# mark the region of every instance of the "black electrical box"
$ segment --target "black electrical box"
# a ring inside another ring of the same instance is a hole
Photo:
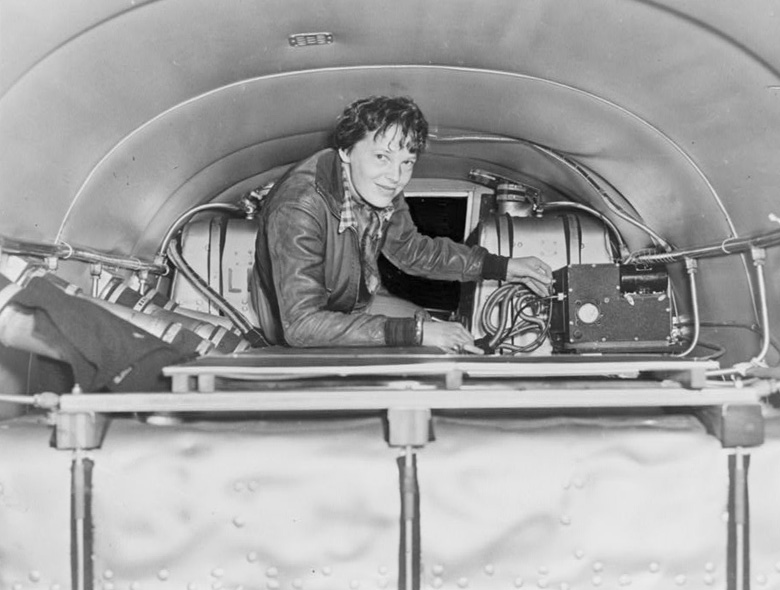
[[[551,315],[550,333],[553,349],[558,352],[598,353],[639,352],[671,352],[673,348],[671,307],[668,292],[668,275],[664,267],[609,264],[583,264],[566,266],[554,272],[554,285],[557,298],[553,300]]]

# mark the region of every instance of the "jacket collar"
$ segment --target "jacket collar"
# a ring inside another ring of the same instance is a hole
[[[341,168],[341,160],[336,149],[327,149],[315,154],[316,161],[315,180],[315,184],[317,189],[325,199],[332,214],[339,217],[341,211],[344,193],[343,182]]]

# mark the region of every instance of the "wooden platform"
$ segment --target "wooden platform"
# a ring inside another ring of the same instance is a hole
[[[628,379],[647,378],[658,382],[673,380],[690,389],[700,389],[706,386],[705,372],[719,367],[715,361],[695,361],[659,356],[613,355],[536,357],[457,355],[440,353],[436,349],[360,348],[316,349],[295,349],[276,347],[222,356],[204,356],[189,363],[165,368],[164,374],[172,378],[174,392],[210,392],[219,389],[230,389],[230,381],[270,381],[288,379],[310,380],[315,379],[367,377],[380,378],[439,378],[446,389],[461,389],[467,381],[494,379],[562,379],[618,377]]]

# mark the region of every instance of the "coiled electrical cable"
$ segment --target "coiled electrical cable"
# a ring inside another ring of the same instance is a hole
[[[549,335],[551,300],[538,297],[522,284],[510,283],[501,286],[491,293],[486,300],[479,317],[480,325],[487,337],[486,347],[489,351],[504,350],[513,353],[526,353],[538,349]],[[534,333],[537,337],[531,342],[524,345],[515,344],[512,339]]]

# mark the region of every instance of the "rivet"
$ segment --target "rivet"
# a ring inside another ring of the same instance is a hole
[[[246,559],[251,563],[253,563],[257,561],[259,556],[258,556],[257,552],[253,551],[252,551],[247,554]]]
[[[767,581],[767,577],[763,574],[759,574],[756,576],[756,580],[759,585],[766,585]]]
[[[385,576],[388,574],[388,570],[387,566],[381,565],[383,566],[379,566],[378,571],[379,574],[383,576]]]
[[[544,566],[540,566],[537,571],[538,571],[539,574],[543,575],[547,575],[549,572],[549,568],[548,568]]]
[[[432,573],[436,576],[440,576],[443,574],[444,570],[444,566],[440,564],[435,564],[432,569]]]
[[[211,585],[212,590],[222,590],[223,586],[223,582],[220,580],[215,580]]]
[[[568,583],[564,582],[563,581],[560,585],[560,590],[570,590],[570,586]]]
[[[441,588],[443,585],[443,581],[441,577],[435,577],[432,582],[432,586],[435,588]]]
[[[524,583],[524,581],[522,577],[516,577],[514,581],[514,585],[516,588],[520,588],[523,587]]]
[[[580,560],[584,558],[585,554],[584,550],[580,549],[576,549],[574,553],[576,559]]]
[[[603,580],[602,580],[601,576],[596,575],[595,577],[594,575],[591,581],[593,586],[599,586],[601,585]]]
[[[113,578],[114,576],[114,574],[112,570],[108,569],[103,572],[103,578],[107,580],[109,580]]]
[[[495,567],[491,564],[486,564],[484,567],[484,571],[486,575],[491,576],[495,573]]]
[[[630,577],[631,576],[629,576],[625,574],[620,576],[619,580],[619,584],[622,586],[626,586],[630,585],[632,581]]]
[[[232,520],[233,524],[236,528],[240,528],[244,527],[246,523],[244,519],[240,517],[236,517]]]
[[[23,587],[21,583],[19,582],[17,582],[12,585],[13,590],[22,590]]]
[[[30,581],[35,582],[39,582],[41,578],[41,575],[39,571],[35,570],[34,570],[30,572],[28,578],[29,576]]]
[[[303,588],[303,580],[299,578],[295,578],[292,582],[292,587],[298,590],[299,590]]]
[[[594,572],[598,572],[602,571],[604,567],[602,563],[598,561],[596,561],[592,566],[592,568]]]
[[[266,569],[266,576],[269,577],[273,578],[278,576],[278,568],[272,566]]]
[[[715,571],[715,567],[714,563],[710,562],[707,562],[704,567],[705,571],[709,572],[713,572]]]
[[[321,571],[324,576],[330,576],[332,573],[332,568],[329,566],[324,566]]]
[[[50,586],[50,590],[61,590],[61,588],[60,584],[56,583],[54,583]]]
[[[462,578],[459,578],[457,584],[460,588],[464,588],[468,587],[469,583],[468,578],[464,577],[460,577]]]
[[[714,585],[715,581],[715,577],[711,574],[710,575],[709,573],[704,575],[704,581],[706,585]]]
[[[137,581],[133,581],[130,586],[130,590],[140,590],[142,587],[141,583]]]
[[[377,586],[381,589],[388,588],[386,587],[390,584],[389,583],[388,579],[384,578],[377,581]]]
[[[721,516],[721,520],[725,523],[728,523],[729,521],[729,515],[728,511],[724,511]]]
[[[581,489],[584,487],[585,483],[583,479],[581,478],[575,478],[573,483],[576,488]]]
[[[353,590],[357,590],[360,586],[360,581],[356,579],[354,579],[350,581],[350,588]]]
[[[157,576],[160,580],[164,581],[168,579],[170,574],[168,570],[166,569],[162,569],[158,572]]]
[[[253,492],[257,490],[259,486],[259,483],[255,480],[253,480],[249,482],[248,486],[249,490]]]
[[[567,515],[563,515],[560,517],[560,521],[562,525],[567,526],[571,524],[571,517]]]
[[[104,582],[103,586],[103,590],[114,590],[114,583],[109,581],[108,582]]]
[[[187,589],[188,590],[198,590],[198,586],[196,583],[192,583],[192,582],[188,584]]]
[[[224,569],[220,568],[215,568],[211,573],[212,576],[218,578],[222,577],[225,574]]]
[[[235,483],[233,487],[236,492],[241,492],[245,489],[245,485],[244,483],[239,481]]]
[[[685,585],[685,584],[687,580],[686,576],[682,574],[680,574],[675,577],[675,583],[679,586]]]
[[[275,590],[279,588],[280,588],[280,584],[278,580],[274,579],[267,580],[266,587],[269,590]]]
[[[548,580],[544,578],[542,578],[537,581],[537,586],[540,588],[548,588],[549,584]]]
[[[567,481],[563,483],[563,489],[566,490],[570,489],[571,485],[571,481]]]
[[[657,562],[651,562],[649,565],[649,571],[653,573],[656,573],[660,571],[660,564]]]

